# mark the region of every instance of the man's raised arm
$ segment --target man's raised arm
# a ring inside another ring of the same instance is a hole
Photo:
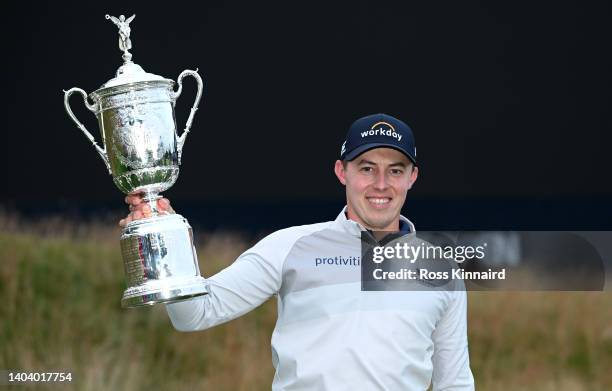
[[[174,327],[180,331],[189,331],[202,330],[229,321],[246,313],[260,305],[280,290],[282,279],[282,265],[288,249],[283,251],[288,246],[283,237],[287,235],[282,230],[265,238],[261,241],[238,257],[234,263],[206,280],[208,294],[189,300],[166,305],[167,311]]]
[[[294,244],[301,236],[309,233],[309,229],[295,227],[274,232],[240,255],[231,265],[206,280],[208,294],[192,299],[166,305],[167,311],[174,327],[181,331],[189,331],[202,330],[226,322],[242,315],[257,307],[279,291],[282,283],[282,272],[284,261]],[[125,200],[130,209],[130,214],[119,222],[120,226],[124,226],[134,220],[149,217],[151,213],[150,205],[143,201],[139,195],[129,195]],[[174,213],[168,200],[164,198],[157,201],[157,207],[160,213]]]

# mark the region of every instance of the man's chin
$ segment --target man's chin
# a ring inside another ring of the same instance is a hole
[[[378,230],[382,231],[384,230],[388,230],[387,227],[392,226],[393,222],[393,218],[385,216],[374,216],[370,215],[369,217],[371,217],[367,222],[369,226],[372,230]]]

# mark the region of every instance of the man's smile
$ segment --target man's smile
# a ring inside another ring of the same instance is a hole
[[[383,209],[388,207],[392,199],[391,197],[366,197],[366,198],[370,205],[377,209]]]

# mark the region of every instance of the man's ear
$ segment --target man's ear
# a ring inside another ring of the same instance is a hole
[[[418,177],[418,168],[417,166],[413,166],[409,181],[410,181],[408,188],[409,189],[411,189]]]
[[[346,175],[343,163],[341,160],[336,160],[334,170],[337,177],[341,184],[346,185]]]

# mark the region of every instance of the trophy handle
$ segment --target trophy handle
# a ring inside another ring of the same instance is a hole
[[[202,80],[196,69],[195,71],[189,70],[184,70],[179,76],[177,80],[178,87],[177,91],[173,93],[173,99],[176,101],[182,93],[182,79],[187,76],[193,76],[196,80],[198,89],[194,103],[192,107],[183,132],[179,137],[177,134],[178,141],[177,145],[178,157],[179,164],[181,163],[182,151],[185,141],[186,137],[190,130],[194,116],[201,98],[203,86]]]
[[[74,87],[66,91],[65,90],[64,102],[65,108],[70,118],[75,122],[77,126],[85,135],[90,141],[96,149],[99,154],[103,160],[109,173],[112,174],[108,158],[106,151],[99,146],[92,135],[85,127],[76,117],[70,108],[69,99],[72,94],[76,92],[81,94],[83,98],[86,108],[95,113],[96,108],[96,104],[89,104],[87,98],[87,94],[84,90]]]

